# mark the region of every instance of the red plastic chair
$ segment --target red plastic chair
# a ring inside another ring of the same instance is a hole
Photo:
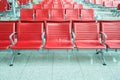
[[[63,9],[62,5],[60,4],[54,4],[53,7],[53,9]]]
[[[94,10],[92,9],[82,9],[81,12],[81,20],[89,21],[90,20],[94,20]]]
[[[87,22],[83,21],[85,22],[75,22],[73,23],[74,31],[74,32],[76,36],[75,41],[76,47],[80,49],[84,48],[87,49],[85,48],[92,49],[104,49],[105,47],[104,46],[100,44],[99,39],[100,28],[99,27],[99,23],[97,23],[93,21],[89,22],[91,21],[85,21]]]
[[[42,9],[44,7],[40,4],[34,4],[33,7],[33,9]]]
[[[40,21],[49,20],[49,10],[47,9],[36,9],[36,21]]]
[[[100,49],[100,51],[97,51],[97,54],[100,53],[102,54],[103,65],[106,65],[102,50],[102,49],[106,49],[106,44],[105,46],[102,42],[102,38],[101,37],[99,23],[97,23],[94,21],[85,21],[81,22],[74,22],[73,25],[75,38],[74,36],[74,42],[77,49]]]
[[[118,10],[120,10],[120,4],[118,4],[117,9]]]
[[[105,7],[115,7],[113,5],[113,1],[105,1],[104,4]]]
[[[83,9],[83,5],[81,4],[74,4],[74,9]]]
[[[13,44],[11,43],[9,38],[11,34],[15,32],[15,23],[9,22],[0,22],[0,50],[5,50],[9,48],[10,46],[11,45]],[[13,38],[14,40],[14,37]]]
[[[52,9],[50,12],[50,18],[51,16],[50,20],[64,20],[65,10],[63,9]]]
[[[107,37],[106,44],[107,44],[109,48],[114,49],[120,49],[120,22],[118,21],[119,22],[115,21],[117,22],[113,21],[115,22],[102,22],[102,32],[104,32],[105,33]]]
[[[42,38],[41,38],[43,31],[43,23],[41,22],[27,22],[21,23],[21,22],[17,24],[17,42],[14,46],[10,47],[13,49],[11,50],[17,50],[15,49],[20,50],[29,49],[27,50],[31,49],[29,50],[34,49],[40,49],[42,45]]]
[[[80,20],[80,13],[79,9],[66,9],[66,20]]]
[[[44,48],[47,49],[73,49],[74,48],[72,42],[72,34],[71,36],[72,32],[71,29],[70,22],[48,22],[47,21],[45,30],[46,32],[46,42]]]
[[[102,5],[103,1],[101,0],[96,0],[96,4],[98,4]]]
[[[43,7],[43,9],[52,9],[53,5],[52,7],[52,4],[44,4]]]
[[[20,12],[20,20],[23,21],[33,21],[34,19],[34,12],[35,14],[34,9],[21,9]]]
[[[16,34],[17,38],[17,42],[12,46],[11,47],[11,48],[13,52],[11,59],[10,66],[13,66],[13,63],[16,51],[23,50],[38,50],[42,48],[44,43],[42,39],[44,38],[42,38],[43,28],[43,22],[19,22],[17,25],[17,31],[16,32],[17,36]],[[12,38],[11,39],[12,41]]]
[[[73,4],[64,4],[63,8],[66,9],[73,9],[73,7],[74,9]]]

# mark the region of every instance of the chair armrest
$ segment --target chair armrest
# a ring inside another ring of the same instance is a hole
[[[12,45],[16,44],[15,43],[13,39],[13,37],[16,33],[17,32],[12,32],[14,33],[10,34],[9,38]]]
[[[74,41],[76,37],[76,36],[74,32],[72,32],[72,37]]]
[[[107,39],[107,35],[103,32],[101,32],[99,36],[99,40],[101,44],[105,44],[105,43]],[[104,40],[103,41],[103,39],[104,39]]]
[[[82,19],[82,14],[80,14],[80,18]]]
[[[43,32],[41,38],[42,36],[42,48],[45,44],[45,32]]]

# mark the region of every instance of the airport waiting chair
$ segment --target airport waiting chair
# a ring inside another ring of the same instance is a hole
[[[52,9],[53,5],[52,7],[52,4],[44,4],[43,7],[43,9]]]
[[[52,21],[50,22],[46,22],[45,32],[46,36],[46,40],[44,48],[47,49],[73,49],[74,47],[72,41],[72,34],[71,23],[69,21],[65,22],[67,21],[62,22],[64,21]]]
[[[100,48],[100,51],[95,52],[98,53],[96,54],[101,53],[102,61],[103,61],[103,65],[106,65],[105,60],[103,55],[103,51],[101,50],[106,49],[106,45],[104,44],[104,40],[102,40],[102,33],[100,33],[100,28],[99,23],[98,23],[94,21],[82,21],[84,22],[80,21],[75,21],[77,22],[73,22],[74,34],[73,33],[74,37],[74,41],[75,45],[78,50],[81,49],[94,49],[99,50]]]
[[[34,13],[35,15],[34,9],[21,9],[20,12],[20,20],[23,21],[33,21],[34,19]]]
[[[41,4],[34,4],[33,7],[33,9],[43,9],[43,5]]]
[[[12,34],[10,40],[13,41],[12,39],[12,35],[13,37],[14,35],[18,37],[16,37],[17,41],[18,42],[14,42],[15,44],[11,46],[11,48],[13,52],[11,59],[10,66],[13,66],[14,56],[15,58],[16,51],[25,50],[38,50],[42,48],[44,43],[42,39],[43,31],[43,22],[19,22],[17,25],[17,29],[16,34],[18,35],[13,34],[13,36]]]
[[[62,4],[54,4],[52,9],[63,9],[63,8]]]
[[[80,20],[80,13],[79,9],[66,9],[66,14],[65,19],[68,20]]]
[[[14,42],[12,41],[10,42],[10,38],[9,40],[10,35],[15,33],[15,23],[11,22],[0,22],[0,50],[7,50],[10,46],[11,45],[13,44],[11,42]],[[11,37],[13,38],[14,41],[14,37],[16,36]]]
[[[35,20],[38,21],[42,21],[49,20],[49,16],[50,18],[49,14],[49,10],[47,9],[36,9],[36,16]]]
[[[82,20],[85,21],[83,20],[87,21],[94,20],[94,10],[92,9],[82,9],[81,12],[81,20]]]
[[[64,4],[63,7],[63,9],[73,9],[73,7],[74,9],[73,4]]]
[[[74,4],[74,9],[83,9],[83,5],[81,4]]]
[[[51,20],[60,21],[58,20],[64,21],[65,19],[65,10],[63,9],[51,9],[50,12],[50,20]]]

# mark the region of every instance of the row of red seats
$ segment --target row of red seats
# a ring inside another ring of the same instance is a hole
[[[33,0],[17,0],[19,6],[28,4],[29,2],[33,2]]]
[[[37,10],[33,9],[21,9],[20,14],[20,20],[23,21],[28,20],[29,21],[33,21],[33,20],[37,21],[52,20],[94,20],[94,10],[92,9],[80,9],[82,10],[78,9],[49,9],[51,10],[45,9],[35,9]]]
[[[107,47],[111,49],[120,49],[120,27],[120,21],[105,21],[101,22],[91,21],[73,21],[72,23],[68,21],[50,21],[43,23],[45,22],[35,22],[31,21],[33,22],[15,22],[17,23],[11,22],[0,22],[0,50],[5,50],[9,48],[9,46],[12,50],[14,55],[15,54],[14,51],[17,50],[38,50],[42,48],[47,49],[74,49],[74,47],[78,49],[101,49],[99,50],[106,49],[106,47]],[[105,63],[103,60],[103,64],[105,65]],[[104,53],[100,51],[100,53],[101,53],[103,54]],[[10,64],[13,65],[13,62]]]
[[[42,5],[47,4],[61,4],[59,5],[63,4],[61,5],[66,4],[78,4],[74,1],[67,0],[69,1],[65,0],[44,0],[38,3]]]
[[[119,3],[120,5],[120,0],[86,0],[84,1],[89,2],[94,4],[98,4],[102,5],[106,7],[117,7],[118,5]]]
[[[81,4],[63,4],[65,5],[59,4],[60,5],[56,4],[52,4],[54,5],[50,4],[51,5],[45,4],[44,5],[38,4],[34,4],[33,7],[33,9],[83,9],[83,5]]]

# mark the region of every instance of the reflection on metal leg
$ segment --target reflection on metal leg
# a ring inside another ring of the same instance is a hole
[[[101,57],[102,59],[103,65],[108,65],[105,63],[105,59],[102,51],[99,53],[101,53]]]
[[[14,59],[15,57],[15,52],[14,50],[11,57],[10,66],[13,66]]]

